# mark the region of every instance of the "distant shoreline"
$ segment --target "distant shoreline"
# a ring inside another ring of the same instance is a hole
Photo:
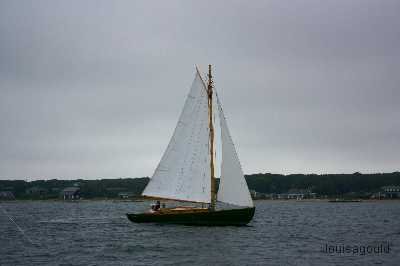
[[[326,198],[324,199],[303,199],[299,200],[295,199],[253,199],[253,201],[264,201],[283,202],[323,202],[336,203],[331,201],[333,201],[337,199],[337,198]],[[365,202],[392,202],[390,201],[396,202],[400,201],[400,199],[396,198],[398,199],[379,199],[381,200],[375,199],[352,199],[350,200],[359,200],[360,203]],[[342,201],[338,201],[339,204]],[[344,200],[340,198],[339,198],[340,200]],[[358,203],[356,202],[355,202],[353,201],[353,203]],[[352,201],[349,201],[350,204]]]
[[[245,176],[248,187],[253,198],[257,199],[272,198],[277,199],[296,198],[311,199],[316,197],[320,200],[333,200],[337,198],[344,199],[357,199],[394,198],[400,198],[400,172],[376,174],[362,174],[357,172],[352,174],[318,175],[305,175],[301,174],[291,175],[284,175],[264,173],[254,174]],[[95,200],[122,200],[134,198],[140,199],[140,196],[147,185],[150,179],[146,177],[141,178],[130,178],[110,179],[88,180],[81,179],[71,180],[60,180],[54,179],[45,181],[39,180],[30,182],[13,180],[0,180],[0,200],[26,200],[30,199],[37,200],[45,199],[54,200],[60,200],[66,196],[71,198],[71,193],[75,193],[73,197]]]
[[[149,199],[124,199],[102,198],[94,198],[92,199],[66,200],[60,199],[27,199],[5,200],[0,200],[0,203],[5,203],[28,202],[61,202],[69,203],[92,202],[102,201],[115,202],[149,202],[154,201]],[[341,203],[353,203],[374,202],[400,202],[400,199],[380,199],[382,200],[374,199],[351,199],[356,201],[352,201],[344,202],[343,201],[333,202],[338,198],[327,198],[323,199],[303,199],[299,200],[295,199],[253,199],[254,202],[265,201],[280,203],[287,202],[312,202]],[[360,202],[356,202],[358,200]]]

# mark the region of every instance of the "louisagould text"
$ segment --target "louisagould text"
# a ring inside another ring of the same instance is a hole
[[[328,254],[348,254],[359,255],[364,256],[362,255],[377,254],[389,254],[390,252],[390,244],[388,243],[382,243],[384,244],[370,245],[344,245],[326,244],[321,248],[321,252]]]

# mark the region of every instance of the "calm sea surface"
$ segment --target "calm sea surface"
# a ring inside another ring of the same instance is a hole
[[[319,265],[400,265],[400,201],[384,202],[337,203],[320,202],[294,202],[256,201],[256,215],[248,227],[199,227],[168,225],[135,224],[128,221],[124,213],[141,210],[150,203],[96,201],[75,203],[57,202],[22,202],[0,203],[0,265]],[[333,247],[347,245],[351,246],[350,253],[325,253],[327,245]],[[389,242],[389,253],[367,253],[366,248],[387,246]],[[10,215],[25,233],[25,237],[5,213]],[[365,254],[353,253],[355,247],[364,248]]]

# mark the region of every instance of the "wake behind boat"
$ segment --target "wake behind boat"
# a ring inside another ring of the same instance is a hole
[[[245,225],[250,222],[254,215],[255,209],[241,167],[235,148],[230,135],[220,101],[213,85],[211,66],[209,64],[208,79],[207,85],[203,80],[197,67],[193,83],[173,135],[150,181],[142,193],[143,196],[158,200],[148,212],[127,214],[128,219],[133,222],[144,223],[148,222],[193,225]],[[218,192],[216,181],[214,163],[216,159],[215,145],[214,108],[218,114],[221,148],[220,175],[220,182]],[[161,204],[160,200],[170,200],[206,204],[207,208],[193,206],[166,208]],[[228,204],[234,208],[224,209],[219,206]]]

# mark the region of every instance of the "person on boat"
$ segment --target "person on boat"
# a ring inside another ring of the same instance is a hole
[[[156,211],[160,210],[160,201],[156,201],[156,204],[154,210]]]

